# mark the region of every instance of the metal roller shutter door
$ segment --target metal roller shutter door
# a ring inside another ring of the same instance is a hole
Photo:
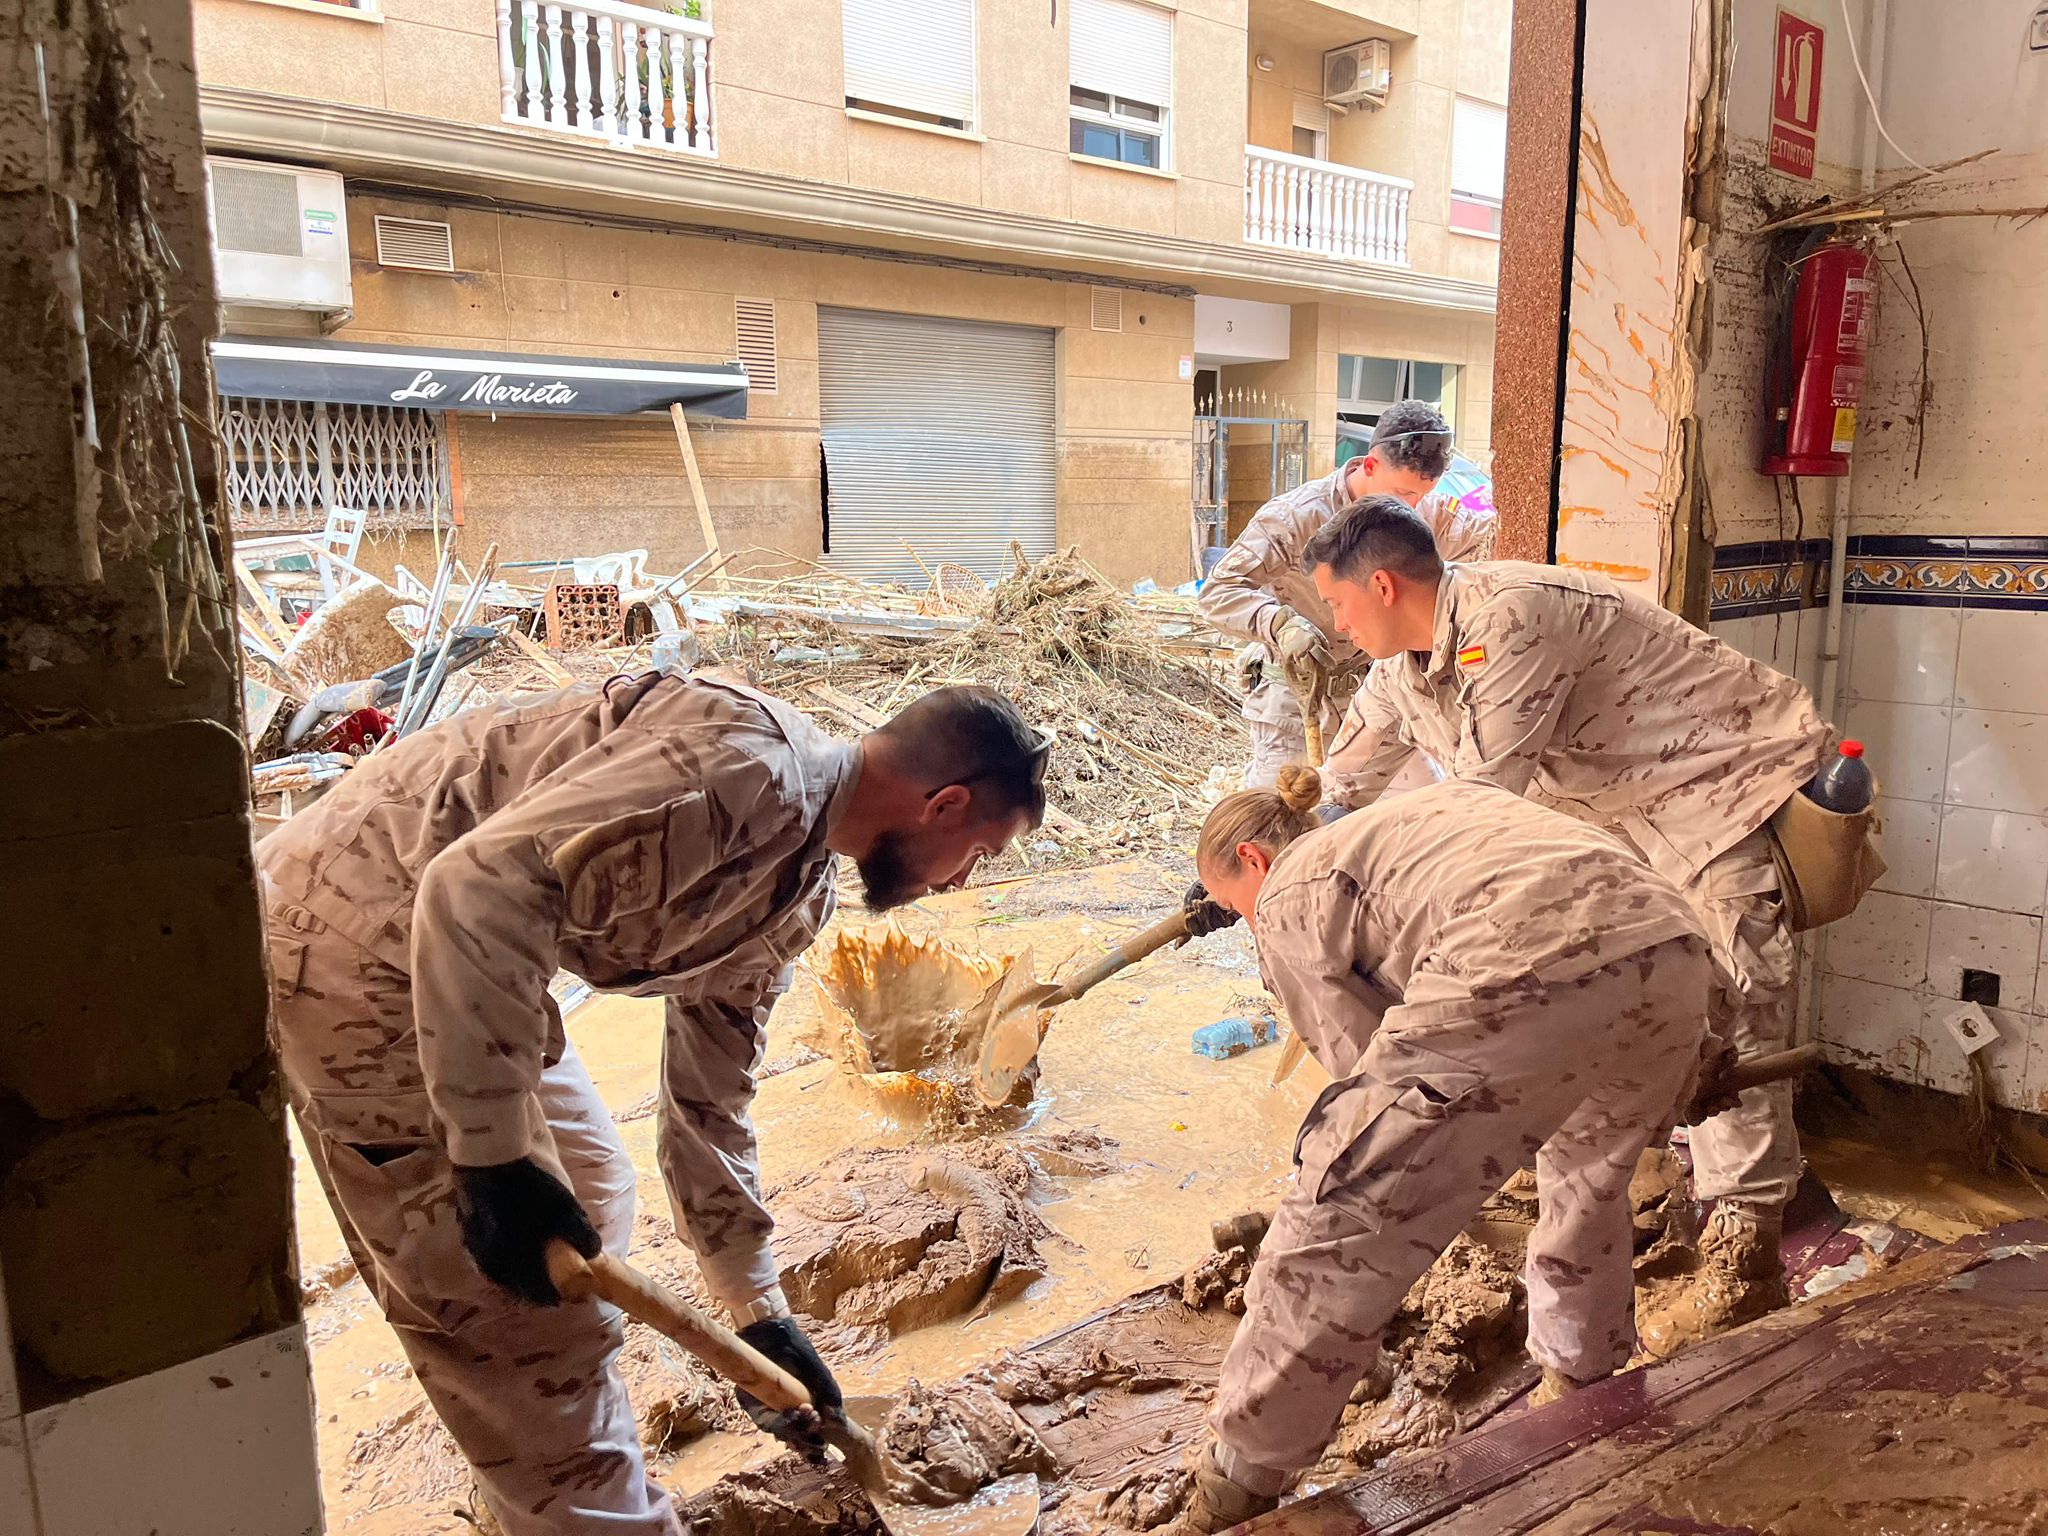
[[[830,565],[858,578],[925,585],[926,578],[904,543],[913,546],[929,566],[951,561],[993,581],[1007,570],[1012,540],[1035,560],[1054,550],[1056,485],[1054,336],[1051,330],[951,319],[820,308],[819,318],[822,429],[829,481]]]

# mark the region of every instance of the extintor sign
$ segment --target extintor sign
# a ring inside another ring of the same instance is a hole
[[[1776,170],[1811,180],[1815,173],[1824,32],[1820,26],[1782,9],[1777,12],[1777,37],[1774,64],[1772,117],[1769,146],[1769,164]]]

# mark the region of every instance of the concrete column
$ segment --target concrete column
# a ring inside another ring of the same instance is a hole
[[[250,845],[235,633],[212,463],[207,342],[214,311],[189,11],[185,0],[34,0],[0,14],[0,324],[8,342],[8,409],[0,414],[0,919],[10,975],[0,998],[0,1529],[50,1536],[306,1532],[320,1529],[309,1371],[292,1262],[288,1151],[265,1025],[268,995]]]

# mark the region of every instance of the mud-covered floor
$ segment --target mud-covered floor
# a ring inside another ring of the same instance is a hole
[[[848,1393],[901,1394],[912,1377],[929,1387],[917,1442],[967,1444],[966,1468],[926,1467],[934,1478],[1029,1468],[1046,1476],[1049,1532],[1146,1527],[1172,1511],[1178,1466],[1230,1334],[1242,1271],[1212,1262],[1211,1221],[1273,1203],[1286,1178],[1295,1127],[1324,1080],[1311,1060],[1280,1089],[1267,1084],[1279,1052],[1269,1047],[1221,1063],[1191,1053],[1192,1029],[1264,1006],[1249,941],[1240,928],[1144,962],[1055,1014],[1033,1104],[978,1139],[937,1141],[813,1052],[820,1014],[803,978],[775,1015],[755,1118],[788,1281]],[[302,1165],[298,1196],[329,1529],[358,1536],[435,1536],[467,1531],[468,1478],[346,1259],[323,1198]],[[1534,1206],[1505,1196],[1416,1291],[1397,1331],[1397,1371],[1364,1389],[1310,1486],[1326,1486],[1398,1452],[1435,1444],[1491,1415],[1526,1387],[1516,1243]],[[657,1476],[697,1501],[708,1526],[739,1531],[816,1528],[777,1524],[792,1468],[736,1413],[728,1393],[667,1343],[634,1325],[623,1364]],[[934,897],[902,915],[904,930],[998,953],[1031,948],[1040,976],[1138,932],[1171,907],[1188,877],[1167,865],[1140,861]],[[597,997],[571,1011],[568,1026],[642,1173],[635,1261],[687,1289],[694,1270],[671,1230],[653,1151],[659,1002]],[[1855,1214],[1915,1225],[1913,1170],[1821,1146],[1812,1158]],[[2001,1219],[2017,1201],[1963,1175],[1927,1184],[1933,1237]],[[1663,1179],[1650,1171],[1638,1192],[1642,1250],[1666,1241]],[[1855,1207],[1859,1166],[1877,1169],[1868,1212]],[[1864,1263],[1853,1234],[1835,1243]]]

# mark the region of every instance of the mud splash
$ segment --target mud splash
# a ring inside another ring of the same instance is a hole
[[[974,1088],[983,1042],[995,1014],[994,1000],[1013,971],[1028,977],[1031,955],[992,955],[966,952],[936,937],[914,940],[892,924],[874,928],[846,929],[813,950],[803,967],[815,987],[819,1007],[811,1045],[836,1060],[885,1115],[928,1137],[962,1136],[1000,1128],[1006,1121],[1002,1111],[988,1112]],[[1028,1107],[1036,1088],[1035,1069],[1017,1087],[1005,1109]]]

